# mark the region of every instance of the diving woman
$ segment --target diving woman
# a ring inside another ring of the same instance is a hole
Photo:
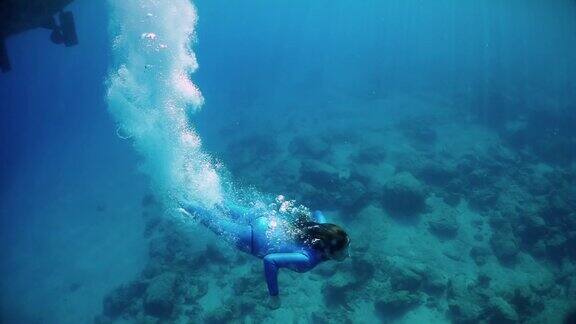
[[[325,216],[319,211],[311,213],[303,206],[292,208],[292,201],[285,201],[283,197],[279,196],[276,201],[280,203],[279,211],[265,212],[233,205],[217,206],[210,210],[202,207],[191,205],[183,206],[181,211],[194,218],[218,235],[223,237],[237,248],[242,251],[263,259],[264,269],[269,295],[271,296],[270,307],[276,308],[280,306],[278,281],[278,272],[280,268],[286,268],[300,273],[309,271],[322,262],[329,260],[343,261],[348,255],[350,239],[347,233],[340,226],[326,222]],[[283,216],[289,215],[298,215],[292,219]],[[248,221],[246,225],[238,221],[243,219]]]

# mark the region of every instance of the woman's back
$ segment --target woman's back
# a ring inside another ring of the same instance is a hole
[[[288,221],[270,217],[257,217],[252,224],[253,234],[252,254],[261,258],[269,254],[276,253],[302,253],[310,256],[310,249],[304,246],[296,240],[296,229]]]

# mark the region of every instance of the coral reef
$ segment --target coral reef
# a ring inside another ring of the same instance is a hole
[[[122,318],[135,321],[178,320],[213,323],[234,322],[277,322],[297,313],[303,321],[318,323],[347,323],[384,321],[478,323],[531,323],[555,321],[569,315],[576,292],[576,166],[565,148],[570,146],[576,133],[563,123],[560,131],[566,134],[565,139],[555,141],[545,130],[535,130],[540,113],[532,112],[521,118],[492,112],[488,119],[508,118],[489,130],[465,113],[446,109],[443,116],[416,117],[403,112],[386,126],[372,124],[372,120],[346,121],[345,126],[322,130],[313,127],[281,128],[274,140],[261,135],[266,129],[248,130],[237,139],[231,138],[223,146],[232,173],[242,179],[249,179],[262,191],[280,190],[314,209],[324,209],[330,222],[341,223],[350,229],[352,258],[342,263],[324,262],[308,274],[282,272],[280,278],[283,300],[280,310],[271,312],[266,305],[267,294],[260,262],[206,236],[199,247],[179,223],[163,218],[152,197],[143,198],[150,260],[138,279],[119,287],[105,298],[99,321]],[[562,122],[554,115],[542,119],[547,128]],[[545,148],[546,141],[556,142]]]
[[[459,228],[457,212],[453,209],[444,208],[446,209],[439,211],[428,217],[428,228],[430,232],[437,236],[441,238],[446,238],[450,239],[456,236]]]
[[[157,276],[151,280],[144,295],[144,311],[149,315],[161,318],[168,318],[171,316],[173,309],[173,304],[176,297],[177,278],[176,274],[167,272]]]
[[[424,211],[426,207],[426,192],[424,187],[420,181],[416,179],[413,175],[407,172],[403,172],[395,175],[385,183],[382,195],[382,204],[391,214],[400,217],[413,217]]]

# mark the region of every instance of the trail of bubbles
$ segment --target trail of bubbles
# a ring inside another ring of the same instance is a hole
[[[156,1],[152,0],[109,0],[111,19],[110,31],[113,42],[113,64],[107,82],[107,97],[109,109],[117,124],[119,136],[130,139],[143,158],[141,169],[150,177],[153,190],[168,205],[181,201],[198,203],[208,207],[221,202],[223,198],[221,179],[209,156],[202,151],[200,138],[188,121],[187,114],[199,110],[204,100],[199,90],[189,77],[198,67],[195,56],[189,45],[194,39],[194,30],[197,18],[196,10],[189,0]]]

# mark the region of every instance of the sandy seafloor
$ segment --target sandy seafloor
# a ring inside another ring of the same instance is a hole
[[[69,51],[46,44],[46,32],[34,31],[10,40],[14,70],[2,82],[2,165],[0,195],[0,323],[365,323],[392,322],[403,323],[560,323],[576,304],[576,101],[574,83],[566,76],[575,71],[574,21],[567,18],[557,25],[548,20],[556,11],[542,19],[558,38],[529,42],[523,53],[515,53],[500,39],[504,58],[489,76],[445,73],[453,78],[440,85],[429,65],[446,64],[410,58],[410,42],[386,53],[386,57],[409,56],[384,63],[378,60],[381,47],[372,47],[359,40],[348,43],[362,28],[330,34],[326,51],[316,55],[324,29],[336,28],[337,22],[316,29],[315,15],[306,16],[302,27],[293,27],[302,10],[295,7],[262,15],[267,5],[256,1],[253,20],[248,9],[239,5],[220,11],[225,1],[197,1],[199,16],[197,54],[201,69],[193,77],[207,99],[202,111],[191,117],[209,154],[226,167],[228,180],[273,195],[280,194],[325,212],[329,221],[343,225],[352,237],[352,257],[343,263],[328,262],[305,274],[280,271],[281,309],[269,310],[261,260],[239,253],[196,224],[165,216],[150,189],[147,177],[138,171],[139,158],[128,141],[118,138],[104,100],[104,81],[109,63],[108,33],[93,28],[107,23],[106,6],[84,0],[73,4],[82,45]],[[516,55],[536,64],[527,64],[524,78],[514,79]],[[438,53],[424,40],[417,50]],[[383,72],[371,71],[370,59],[379,62]],[[545,44],[554,55],[538,56]],[[287,24],[274,24],[274,15],[287,19]],[[458,59],[475,63],[468,51]],[[531,22],[522,19],[518,33]],[[553,72],[539,79],[540,69]],[[404,32],[418,27],[413,20]],[[314,30],[310,38],[301,37],[309,30]],[[351,24],[355,18],[338,16]],[[319,13],[320,4],[309,10]]]

